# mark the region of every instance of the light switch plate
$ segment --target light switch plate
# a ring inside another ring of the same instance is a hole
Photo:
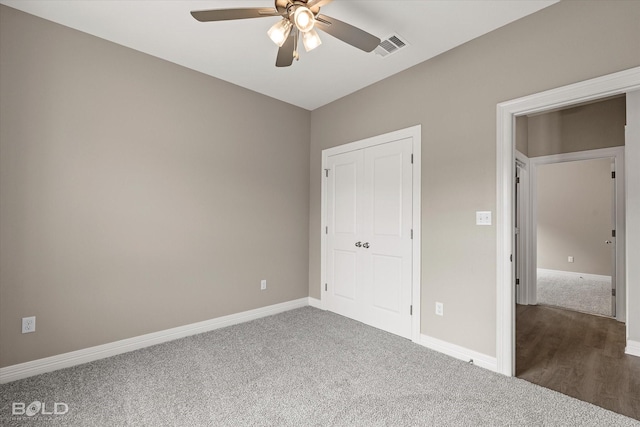
[[[476,225],[491,225],[492,223],[491,217],[492,212],[490,211],[477,211],[476,214]]]

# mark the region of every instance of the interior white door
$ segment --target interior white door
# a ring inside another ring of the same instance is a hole
[[[327,279],[331,286],[326,303],[327,309],[354,319],[359,319],[363,318],[362,308],[360,299],[363,292],[362,264],[363,260],[361,255],[363,228],[363,213],[364,157],[362,151],[355,151],[329,157],[327,165],[331,173],[327,177],[327,247]]]
[[[370,325],[407,338],[411,338],[412,229],[412,166],[411,162],[412,140],[407,138],[346,153],[330,156],[326,165],[329,169],[327,189],[327,277],[326,308],[330,310]]]

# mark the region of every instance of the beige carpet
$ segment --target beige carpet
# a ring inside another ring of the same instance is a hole
[[[538,269],[537,292],[537,303],[547,305],[559,307],[581,312],[606,316],[612,316],[611,279],[605,280],[589,278],[589,276],[578,277],[546,270]]]

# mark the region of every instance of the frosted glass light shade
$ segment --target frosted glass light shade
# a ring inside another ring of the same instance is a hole
[[[284,44],[291,31],[292,26],[291,22],[287,19],[283,19],[275,24],[269,29],[267,33],[273,42],[280,47]]]
[[[318,34],[315,29],[311,29],[311,30],[302,34],[303,44],[307,52],[312,50],[319,46],[322,42]]]
[[[309,8],[302,6],[296,9],[294,13],[294,21],[296,26],[300,31],[304,33],[312,30],[315,23],[315,19],[313,14]]]

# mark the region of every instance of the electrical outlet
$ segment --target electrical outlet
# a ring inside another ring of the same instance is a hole
[[[439,302],[436,302],[435,305],[435,314],[441,316],[443,316],[443,303]]]
[[[262,290],[266,290],[267,288],[267,283],[266,279],[262,279],[264,280],[261,280],[260,287],[261,285],[260,289]]]
[[[34,316],[30,316],[32,317],[28,317],[22,318],[22,333],[28,333],[35,332],[36,322],[36,317]]]
[[[491,211],[477,211],[476,214],[476,225],[490,225],[492,224],[491,215]]]
[[[569,263],[573,263],[574,261],[574,257],[572,256],[568,256],[568,261]]]

